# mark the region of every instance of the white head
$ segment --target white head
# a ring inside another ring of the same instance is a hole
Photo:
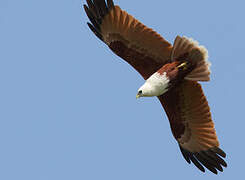
[[[166,72],[162,73],[164,74],[160,74],[159,72],[157,72],[152,75],[152,76],[148,78],[144,84],[140,87],[136,96],[136,98],[142,97],[146,97],[159,96],[163,94],[168,90],[169,83],[169,79],[167,76]]]

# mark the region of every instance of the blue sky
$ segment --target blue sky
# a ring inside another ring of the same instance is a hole
[[[135,99],[136,92],[144,82],[134,69],[115,55],[100,41],[92,34],[86,25],[88,20],[81,6],[86,1],[74,0],[44,0],[40,1],[26,0],[1,0],[0,5],[0,143],[0,179],[7,180],[65,180],[69,179],[76,180],[133,180],[137,179],[144,180],[154,179],[155,180],[184,178],[199,179],[228,179],[240,177],[244,177],[243,169],[244,163],[244,97],[245,87],[244,73],[245,61],[244,54],[245,50],[244,41],[245,24],[244,1],[212,1],[181,0],[163,1],[115,0],[115,4],[119,4],[122,8],[148,26],[154,29],[172,43],[177,34],[192,37],[208,48],[210,59],[212,63],[212,80],[208,83],[202,83],[204,90],[209,102],[221,146],[227,153],[228,168],[217,176],[208,172],[204,174],[185,162],[171,133],[166,115],[156,98]]]

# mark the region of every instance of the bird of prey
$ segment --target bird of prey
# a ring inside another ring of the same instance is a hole
[[[136,98],[157,96],[166,112],[170,123],[171,130],[180,147],[180,150],[185,160],[190,164],[191,162],[200,170],[205,172],[205,167],[212,172],[217,174],[219,169],[222,173],[223,167],[227,167],[227,163],[223,160],[226,156],[225,152],[219,148],[219,144],[207,100],[198,81],[210,81],[210,64],[207,60],[208,56],[206,48],[201,46],[197,42],[190,38],[177,36],[172,45],[154,31],[144,25],[119,7],[114,4],[113,0],[87,0],[87,4],[84,8],[91,23],[87,23],[89,27],[94,34],[109,47],[112,51],[123,59],[139,72],[146,81],[139,89]]]

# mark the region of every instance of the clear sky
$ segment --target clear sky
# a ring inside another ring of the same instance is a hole
[[[148,26],[154,29],[172,43],[177,34],[192,37],[208,48],[210,59],[212,63],[212,80],[208,83],[202,83],[211,108],[212,114],[222,149],[226,150],[228,167],[217,176],[209,172],[204,174],[195,167],[186,163],[181,154],[176,142],[172,136],[167,118],[160,104],[156,98],[135,99],[136,92],[144,82],[134,69],[114,54],[90,32],[86,24],[88,20],[81,6],[86,0],[44,0],[40,1],[26,0],[0,0],[0,180],[7,180],[139,180],[188,179],[220,179],[225,180],[244,177],[244,129],[245,125],[244,112],[245,107],[244,102],[245,82],[244,77],[245,59],[244,55],[245,49],[244,41],[245,23],[244,1],[207,0],[203,1],[189,0],[155,0],[150,1],[134,0],[115,0],[115,4],[119,4],[122,8]]]

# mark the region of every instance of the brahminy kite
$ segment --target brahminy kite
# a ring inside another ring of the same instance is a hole
[[[204,166],[213,173],[217,174],[217,170],[224,171],[222,167],[227,167],[227,163],[223,160],[226,156],[225,152],[219,148],[219,144],[207,100],[198,81],[210,81],[210,65],[206,48],[198,44],[198,42],[190,38],[177,36],[172,45],[154,31],[144,25],[126,12],[121,10],[119,6],[115,6],[113,0],[87,0],[87,4],[84,8],[91,23],[87,23],[89,27],[96,36],[102,41],[109,46],[112,51],[123,59],[139,72],[146,81],[139,89],[136,98],[157,96],[166,112],[169,120],[172,133],[178,143],[183,156],[188,163],[193,163],[201,171],[205,172]]]

